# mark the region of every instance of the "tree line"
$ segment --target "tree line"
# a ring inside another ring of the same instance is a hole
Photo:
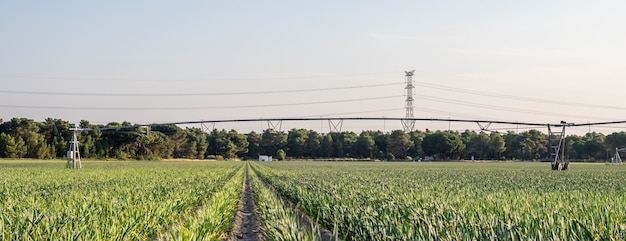
[[[84,120],[79,123],[79,128],[105,128],[126,127],[121,129],[85,131],[79,133],[79,142],[81,157],[97,159],[120,159],[153,160],[174,158],[189,159],[232,159],[236,158],[255,159],[260,155],[272,155],[279,159],[290,158],[341,158],[393,160],[408,160],[429,157],[439,160],[473,159],[480,160],[537,160],[549,158],[548,135],[537,130],[529,130],[517,133],[510,131],[504,133],[467,130],[463,131],[441,131],[419,130],[407,133],[402,130],[387,132],[369,130],[358,133],[349,131],[325,133],[304,129],[293,129],[286,131],[267,129],[261,132],[238,133],[234,130],[213,130],[208,134],[197,128],[182,128],[175,125],[156,125],[149,128],[135,126],[128,122],[114,122],[103,125],[96,125]],[[66,156],[72,134],[70,122],[49,118],[42,122],[38,122],[25,118],[14,118],[7,122],[0,121],[0,158],[24,158],[45,159],[62,158]],[[577,160],[593,160],[606,161],[612,156],[616,148],[626,147],[626,132],[621,131],[607,135],[594,132],[588,133],[583,136],[571,135],[566,137],[566,158]]]

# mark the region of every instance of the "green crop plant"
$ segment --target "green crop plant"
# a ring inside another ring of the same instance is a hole
[[[318,232],[319,228],[315,223],[308,227],[300,221],[298,214],[295,210],[288,206],[279,199],[274,192],[267,187],[257,175],[253,168],[249,168],[249,176],[250,184],[254,192],[254,200],[256,204],[260,218],[262,233],[266,240],[291,240],[295,241],[304,240],[322,240]]]
[[[63,161],[42,161],[28,160],[24,161],[4,160],[0,164],[1,173],[0,178],[0,240],[151,240],[174,224],[193,215],[197,208],[205,205],[213,196],[215,192],[220,190],[243,164],[234,162],[92,162],[84,163],[85,168],[78,170],[66,169]]]
[[[590,164],[577,164],[575,168],[566,172],[553,172],[544,163],[361,163],[275,162],[258,164],[258,172],[284,197],[299,205],[307,213],[324,226],[337,226],[340,237],[346,240],[595,240],[624,240],[626,236],[626,181],[622,178],[626,173],[625,168]]]
[[[227,232],[232,226],[239,199],[242,189],[242,185],[244,177],[244,169],[240,168],[234,176],[221,188],[217,192],[213,194],[209,201],[203,206],[199,208],[195,213],[182,222],[175,225],[162,239],[169,240],[219,240],[223,239],[227,236]]]

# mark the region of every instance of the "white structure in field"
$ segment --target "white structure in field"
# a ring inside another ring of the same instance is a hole
[[[66,166],[68,168],[77,169],[82,169],[82,164],[80,159],[79,144],[77,137],[77,132],[82,130],[79,126],[78,124],[73,123],[71,126],[70,130],[72,130],[73,134],[69,143],[70,144],[69,149],[67,152],[67,161],[68,159]]]
[[[622,160],[619,153],[622,152],[626,152],[626,148],[616,148],[614,157],[611,158],[611,163],[614,164],[623,164]]]
[[[264,155],[259,155],[259,161],[272,161],[272,156]]]

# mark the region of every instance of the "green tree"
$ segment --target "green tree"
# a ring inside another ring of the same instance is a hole
[[[11,121],[5,122],[0,125],[0,132],[9,134],[16,140],[18,157],[37,158],[43,158],[51,156],[47,153],[43,153],[50,151],[49,146],[46,144],[45,139],[39,132],[40,128],[38,123],[31,119],[23,118],[13,118]]]
[[[97,130],[82,132],[78,135],[81,142],[81,156],[85,158],[105,158],[106,156],[104,150],[97,148],[99,147],[97,143],[101,141],[102,135],[102,131]],[[92,125],[86,120],[81,120],[79,126],[82,128],[97,128],[101,126],[96,125]]]
[[[141,136],[142,132],[138,127],[132,128],[132,124],[126,121],[121,123],[113,122],[106,124],[104,127],[111,129],[103,131],[100,139],[96,141],[96,147],[104,158],[127,159],[134,158],[137,139]],[[114,128],[125,128],[122,132]]]
[[[471,156],[472,156],[476,159],[485,159],[488,155],[489,152],[490,154],[489,145],[490,137],[485,132],[481,131],[480,133],[473,135],[472,136],[467,144],[467,153]]]
[[[129,153],[135,158],[141,160],[157,160],[165,158],[170,158],[174,151],[174,147],[169,144],[170,142],[165,134],[160,132],[152,132],[149,134],[143,134],[138,137],[134,145],[135,147],[133,153]]]
[[[251,131],[251,132],[247,134],[248,147],[248,151],[247,156],[251,158],[258,158],[258,157],[261,153],[261,146],[260,148],[261,140],[261,135],[253,131]]]
[[[286,152],[282,149],[279,149],[278,151],[277,149],[276,156],[279,161],[281,161],[285,160],[286,156]]]
[[[544,134],[536,130],[530,130],[520,134],[520,138],[521,138],[519,143],[520,147],[520,154],[522,159],[533,160],[541,159],[541,157],[546,156],[547,152],[548,139],[547,135]]]
[[[422,144],[422,147],[426,155],[434,155],[448,159],[452,158],[460,153],[465,148],[461,140],[460,135],[447,131],[438,131],[426,135]]]
[[[578,153],[575,147],[577,143],[581,141],[581,137],[576,135],[570,135],[565,138],[565,158],[568,159],[582,159]]]
[[[340,140],[342,143],[341,147],[342,149],[341,153],[343,153],[342,157],[352,157],[354,156],[353,149],[354,144],[357,140],[359,136],[355,133],[350,131],[348,132],[341,132],[339,136],[340,136]]]
[[[248,151],[248,147],[249,143],[248,143],[246,135],[238,133],[236,130],[230,130],[228,133],[228,137],[235,146],[235,157],[245,156],[246,155]]]
[[[604,145],[605,141],[605,136],[601,133],[592,132],[586,134],[583,138],[585,141],[584,147],[584,152],[588,154],[591,159],[598,160],[604,159],[608,158],[607,150],[606,150]]]
[[[366,157],[370,157],[368,158],[374,157],[375,143],[374,139],[369,133],[364,131],[363,133],[362,131],[354,144],[354,148],[353,149],[355,153],[356,157],[364,158]]]
[[[174,154],[174,157],[186,158],[191,159],[204,159],[208,146],[206,135],[201,129],[197,128],[186,128],[183,132],[185,137],[182,144],[178,150],[178,155]]]
[[[413,143],[413,145],[409,150],[409,155],[413,156],[414,158],[419,156],[423,156],[424,152],[422,148],[422,143],[424,139],[425,135],[425,133],[420,131],[414,131],[410,133],[409,134],[410,138]]]
[[[508,131],[503,137],[507,147],[505,151],[503,152],[503,156],[508,159],[514,160],[517,159],[523,159],[523,158],[521,154],[521,136],[516,133],[517,132],[512,131]]]
[[[246,154],[247,152],[248,143],[245,135],[240,134],[233,130],[227,132],[223,129],[220,131],[214,129],[207,138],[209,154],[222,156],[227,159],[237,158],[240,155]]]
[[[5,158],[16,158],[18,153],[17,149],[17,145],[13,137],[6,133],[0,133],[0,157]]]
[[[407,133],[402,130],[395,130],[390,133],[388,144],[388,149],[387,151],[397,158],[403,158],[407,157],[408,150],[413,146],[413,142],[411,141],[410,137]]]
[[[43,123],[40,123],[40,129],[39,133],[43,135],[46,143],[50,145],[51,154],[57,157],[61,157],[65,156],[67,151],[69,147],[69,141],[71,140],[72,132],[70,129],[70,124],[69,122],[58,119],[47,118]],[[83,142],[81,139],[81,146],[85,146]]]
[[[623,131],[610,134],[605,137],[605,142],[607,150],[612,151],[613,151],[617,148],[626,148],[626,132]]]
[[[332,157],[334,156],[333,143],[334,141],[332,135],[328,134],[326,134],[322,136],[322,138],[320,146],[320,152],[323,157]]]
[[[275,153],[280,149],[285,149],[287,142],[287,136],[284,132],[268,129],[262,133],[261,138],[261,145],[262,154],[266,154]]]
[[[387,152],[388,146],[388,134],[384,133],[380,131],[372,131],[374,132],[370,132],[370,135],[374,138],[376,149],[375,147],[374,153],[378,153],[378,158],[381,159],[385,159],[385,153]]]
[[[305,129],[296,129],[294,128],[288,132],[287,147],[287,151],[291,157],[303,157],[305,152],[305,146],[309,131]]]
[[[321,138],[320,134],[316,132],[311,130],[308,134],[307,138],[305,142],[305,146],[304,155],[306,156],[316,158],[314,157],[319,157],[320,153],[321,145]]]
[[[506,144],[501,134],[497,132],[491,132],[489,136],[489,151],[494,155],[492,156],[498,159],[501,159],[502,155],[502,154],[506,149]]]

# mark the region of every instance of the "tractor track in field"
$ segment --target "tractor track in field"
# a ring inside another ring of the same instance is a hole
[[[294,204],[290,201],[280,196],[278,192],[274,188],[262,175],[258,174],[258,172],[255,167],[249,166],[254,170],[255,174],[259,179],[263,185],[267,187],[278,199],[282,201],[283,205],[295,211],[296,211],[300,222],[309,232],[317,234],[317,236],[321,238],[322,241],[342,241],[334,236],[333,233],[324,227],[318,224],[314,221],[305,213],[301,210]],[[246,179],[247,177],[247,171],[246,173]]]
[[[253,192],[248,177],[248,167],[246,166],[242,191],[236,216],[234,226],[229,233],[229,236],[223,240],[232,241],[238,241],[242,240],[249,241],[257,241],[261,240],[259,218],[256,212],[256,205],[253,198]]]

